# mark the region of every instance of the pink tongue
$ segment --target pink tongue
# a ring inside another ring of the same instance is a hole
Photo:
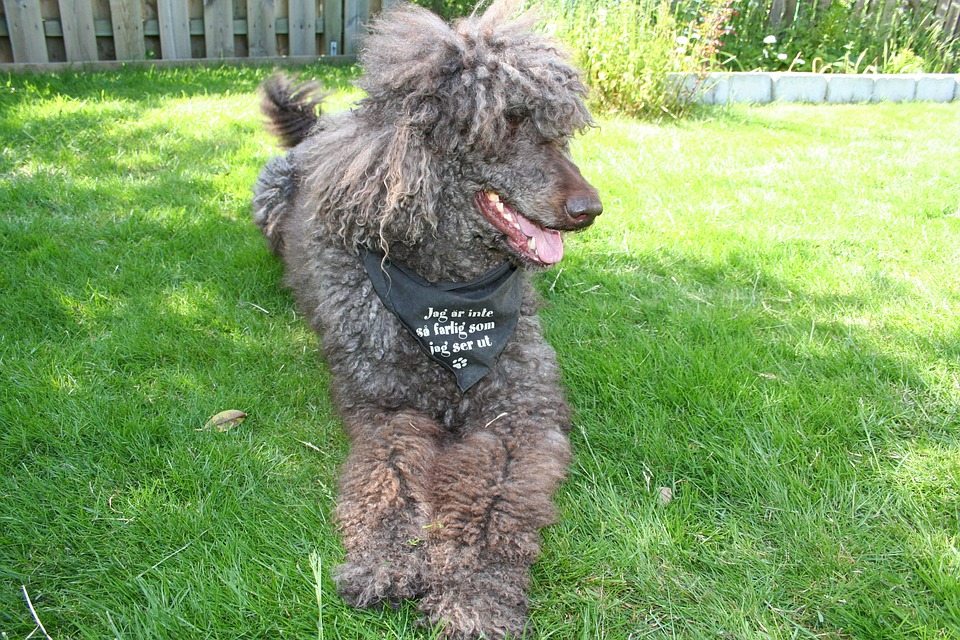
[[[522,232],[529,238],[535,239],[537,257],[545,264],[554,264],[560,261],[563,255],[563,243],[561,234],[557,231],[543,228],[518,213],[517,218]]]

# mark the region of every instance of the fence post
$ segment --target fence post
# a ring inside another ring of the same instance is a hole
[[[39,3],[31,0],[3,0],[13,55],[15,62],[40,63],[48,63],[48,56]]]
[[[315,0],[290,0],[289,7],[289,39],[290,55],[299,56],[313,56],[317,55],[316,36],[316,30],[317,16]]]
[[[204,0],[203,7],[204,21],[205,49],[207,58],[216,59],[235,56],[235,51],[233,29],[233,0]]]
[[[960,2],[945,0],[945,4],[943,22],[944,34],[949,37],[960,38]]]
[[[324,25],[324,43],[326,50],[322,52],[327,55],[344,54],[345,50],[343,44],[343,4],[342,0],[325,0],[323,13]]]
[[[94,61],[98,59],[92,7],[90,0],[59,0],[60,20],[67,57],[67,61]]]
[[[276,26],[276,9],[275,0],[247,0],[247,23],[248,55],[252,57],[277,56]]]
[[[369,19],[369,13],[370,5],[369,0],[345,0],[344,36],[345,44],[343,53],[350,55],[354,55],[358,53],[359,49],[359,42],[363,34],[363,29]]]
[[[165,59],[188,59],[192,57],[190,42],[190,29],[187,4],[187,0],[157,0],[158,21],[160,29],[161,49],[161,56]]]
[[[771,4],[768,16],[768,26],[773,30],[778,29],[782,21],[785,9],[784,0],[774,0]]]
[[[111,20],[115,51],[117,60],[141,60],[145,58],[144,29],[140,2],[131,2],[127,0],[110,0]]]

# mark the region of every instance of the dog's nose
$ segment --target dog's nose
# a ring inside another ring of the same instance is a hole
[[[582,193],[569,196],[566,201],[565,206],[566,211],[569,216],[579,221],[584,221],[588,220],[592,222],[593,218],[601,214],[603,210],[602,203],[596,193]]]

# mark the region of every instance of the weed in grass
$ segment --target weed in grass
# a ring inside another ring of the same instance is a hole
[[[960,636],[960,275],[960,162],[952,145],[960,133],[957,105],[917,105],[733,108],[667,126],[609,117],[574,144],[578,164],[603,193],[607,211],[589,234],[573,237],[563,264],[539,278],[546,331],[556,348],[575,411],[575,466],[560,495],[561,523],[547,530],[532,589],[534,633],[543,638],[737,637],[950,638]],[[355,611],[342,604],[326,572],[341,555],[329,516],[345,443],[327,398],[327,378],[315,343],[279,286],[280,271],[248,218],[249,193],[258,169],[276,150],[261,129],[254,88],[268,70],[219,68],[3,78],[0,82],[0,295],[0,632],[24,638],[35,628],[21,585],[53,638],[313,637],[338,638],[429,638],[437,630],[414,630],[415,609]],[[242,410],[249,417],[230,431],[196,431],[224,407]],[[343,108],[358,94],[335,88],[331,108]],[[350,75],[336,69],[329,78],[344,85]],[[658,488],[670,487],[673,499],[663,505]]]

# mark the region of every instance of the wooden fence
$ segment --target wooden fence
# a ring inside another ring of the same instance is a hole
[[[356,54],[363,23],[392,0],[2,0],[0,19],[0,68],[54,68],[59,63],[83,63],[107,67],[109,61],[262,59]]]
[[[944,33],[949,37],[960,38],[960,0],[938,0],[936,6],[934,13],[935,17],[942,22]]]
[[[122,61],[167,60],[273,59],[282,56],[310,58],[320,55],[355,55],[362,29],[369,16],[397,0],[2,0],[0,7],[0,70],[22,68],[50,69],[61,63],[84,63],[102,67]],[[915,12],[932,13],[941,24],[946,37],[960,37],[960,0],[853,0],[858,10],[888,14],[905,7]],[[787,25],[806,4],[805,0],[772,0],[769,21],[772,27]],[[832,0],[814,0],[822,8],[829,6]]]
[[[940,23],[945,38],[960,38],[960,0],[853,0],[852,8],[857,15],[878,17],[881,23],[889,24],[898,10],[912,13],[917,19],[929,16]],[[832,0],[771,0],[768,23],[774,28],[789,25],[798,15],[812,11],[823,11],[832,4]]]

